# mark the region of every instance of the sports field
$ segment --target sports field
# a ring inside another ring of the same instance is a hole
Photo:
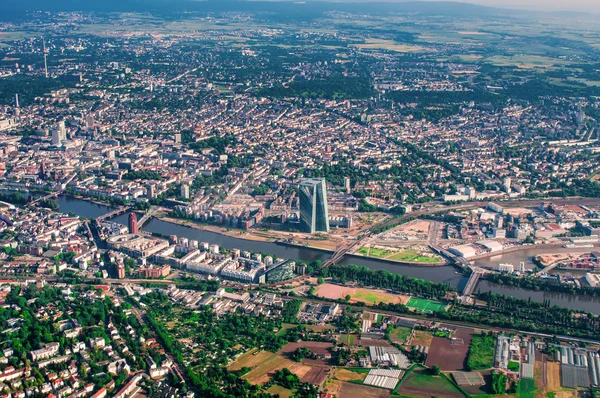
[[[429,312],[446,311],[447,305],[435,301],[412,297],[406,305],[410,308],[424,312]]]

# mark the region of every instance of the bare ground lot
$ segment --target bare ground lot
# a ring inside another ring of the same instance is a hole
[[[280,350],[278,354],[287,358],[290,358],[292,354],[296,349],[300,347],[304,347],[308,349],[318,355],[325,355],[330,353],[329,349],[333,347],[333,343],[325,342],[317,342],[304,341],[300,342],[295,342],[289,343]],[[327,360],[321,359],[313,360],[309,359],[305,359],[303,362],[307,364],[326,365],[330,362]]]
[[[426,366],[438,365],[442,371],[450,371],[461,370],[465,368],[467,355],[472,338],[473,339],[474,329],[457,327],[453,337],[456,339],[462,339],[463,344],[453,344],[450,339],[439,337],[434,337],[432,342],[426,362]]]
[[[350,297],[350,302],[363,302],[367,304],[376,304],[380,302],[399,304],[406,304],[410,299],[410,297],[386,292],[379,290],[360,288],[352,288],[345,286],[336,285],[328,283],[317,286],[315,294],[321,297],[336,300],[345,298],[348,294]]]
[[[321,386],[328,376],[331,370],[331,369],[327,367],[313,366],[310,370],[305,376],[301,378],[301,381],[312,384],[317,386]]]
[[[374,387],[345,382],[343,382],[338,396],[344,398],[389,398],[391,395],[389,390],[382,389]]]

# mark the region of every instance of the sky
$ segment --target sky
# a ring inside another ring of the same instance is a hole
[[[557,11],[570,11],[591,12],[600,13],[600,0],[459,0],[457,1],[472,3],[481,5],[505,8],[538,10],[554,12]],[[441,0],[444,1],[453,1],[451,0]]]

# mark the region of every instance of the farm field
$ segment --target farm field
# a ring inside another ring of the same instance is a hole
[[[430,397],[435,396],[447,398],[463,398],[464,396],[456,387],[443,376],[433,376],[429,375],[423,370],[416,370],[405,379],[398,390],[400,394],[412,397]]]
[[[368,373],[369,372],[356,372],[348,369],[340,368],[336,368],[334,372],[330,378],[335,379],[342,381],[364,381]]]
[[[255,355],[256,349],[253,349],[242,355],[234,362],[228,366],[228,370],[238,370],[244,367],[248,367],[253,369],[242,377],[253,384],[262,384],[270,380],[275,371],[280,369],[287,368],[301,379],[311,370],[311,367],[292,361],[274,353],[266,351],[262,351]]]
[[[392,40],[376,39],[366,39],[366,42],[361,44],[354,44],[352,45],[360,49],[380,49],[404,53],[411,52],[415,52],[424,51],[423,47],[411,45],[399,44]]]
[[[349,295],[350,297],[350,302],[363,302],[367,304],[377,304],[380,302],[398,304],[405,304],[411,299],[407,296],[398,295],[381,291],[362,288],[351,288],[327,283],[317,286],[315,294],[320,297],[337,300],[342,299]]]
[[[321,386],[328,376],[331,370],[330,368],[326,367],[317,366],[313,366],[305,376],[301,378],[301,381],[312,384],[317,386]]]
[[[390,331],[389,336],[390,340],[395,343],[401,344],[405,344],[407,341],[410,335],[411,331],[411,329],[406,327],[395,327]]]
[[[442,371],[453,371],[465,369],[467,359],[467,355],[473,336],[474,330],[467,328],[457,327],[452,340],[442,337],[434,337],[430,347],[429,354],[426,361],[426,365],[430,367],[434,365],[439,366]]]
[[[429,312],[446,311],[447,305],[435,301],[412,297],[406,304],[409,308],[425,312]]]
[[[475,335],[472,340],[467,361],[467,368],[471,370],[479,370],[491,368],[493,365],[494,350],[495,344],[495,340],[493,336],[483,335]]]
[[[390,392],[389,390],[373,387],[346,382],[341,382],[341,388],[338,395],[339,397],[348,398],[387,398],[391,396]]]
[[[536,388],[535,384],[534,379],[524,378],[520,380],[519,387],[519,394],[520,398],[535,398],[535,394]]]

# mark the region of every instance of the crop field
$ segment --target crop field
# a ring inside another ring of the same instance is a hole
[[[346,382],[342,382],[341,388],[338,395],[339,397],[348,398],[387,398],[391,396],[390,392],[389,390]]]
[[[536,387],[535,384],[534,379],[526,378],[524,378],[520,380],[519,385],[519,392],[520,398],[534,398],[535,396]]]
[[[317,287],[315,294],[318,296],[331,299],[343,299],[347,296],[350,296],[350,302],[363,302],[367,304],[376,304],[380,302],[387,303],[402,304],[406,304],[410,298],[406,296],[399,295],[363,288],[350,288],[342,286],[325,283]]]
[[[395,343],[404,344],[406,343],[410,335],[412,329],[405,327],[394,327],[392,331],[389,334],[390,340]]]
[[[563,60],[537,55],[528,55],[518,54],[520,55],[506,56],[498,55],[486,58],[484,62],[492,64],[496,66],[511,66],[523,69],[544,68],[548,68],[565,65],[567,63]]]
[[[366,39],[365,43],[357,44],[353,44],[354,47],[365,50],[370,50],[374,49],[385,50],[403,53],[415,52],[419,52],[424,51],[424,48],[420,46],[400,44],[392,40],[376,39]]]
[[[262,384],[270,380],[276,370],[287,368],[301,379],[311,370],[311,367],[292,361],[274,353],[266,351],[262,351],[255,355],[256,349],[253,349],[239,357],[237,360],[228,366],[228,370],[238,370],[244,367],[248,367],[253,369],[242,377],[253,384]]]
[[[469,351],[467,362],[467,367],[471,370],[479,370],[491,368],[493,365],[493,361],[495,344],[495,340],[493,336],[477,335],[473,337]]]
[[[332,379],[336,379],[342,381],[358,381],[362,382],[366,377],[368,373],[362,372],[356,372],[348,369],[340,368],[336,368],[332,375]]]
[[[412,397],[428,397],[436,396],[448,398],[463,398],[464,396],[454,385],[443,376],[433,376],[429,375],[423,370],[416,370],[403,381],[399,389],[399,393],[405,395]]]
[[[407,304],[406,304],[409,308],[425,312],[429,312],[446,311],[447,305],[435,301],[418,298],[413,298],[409,300]]]

